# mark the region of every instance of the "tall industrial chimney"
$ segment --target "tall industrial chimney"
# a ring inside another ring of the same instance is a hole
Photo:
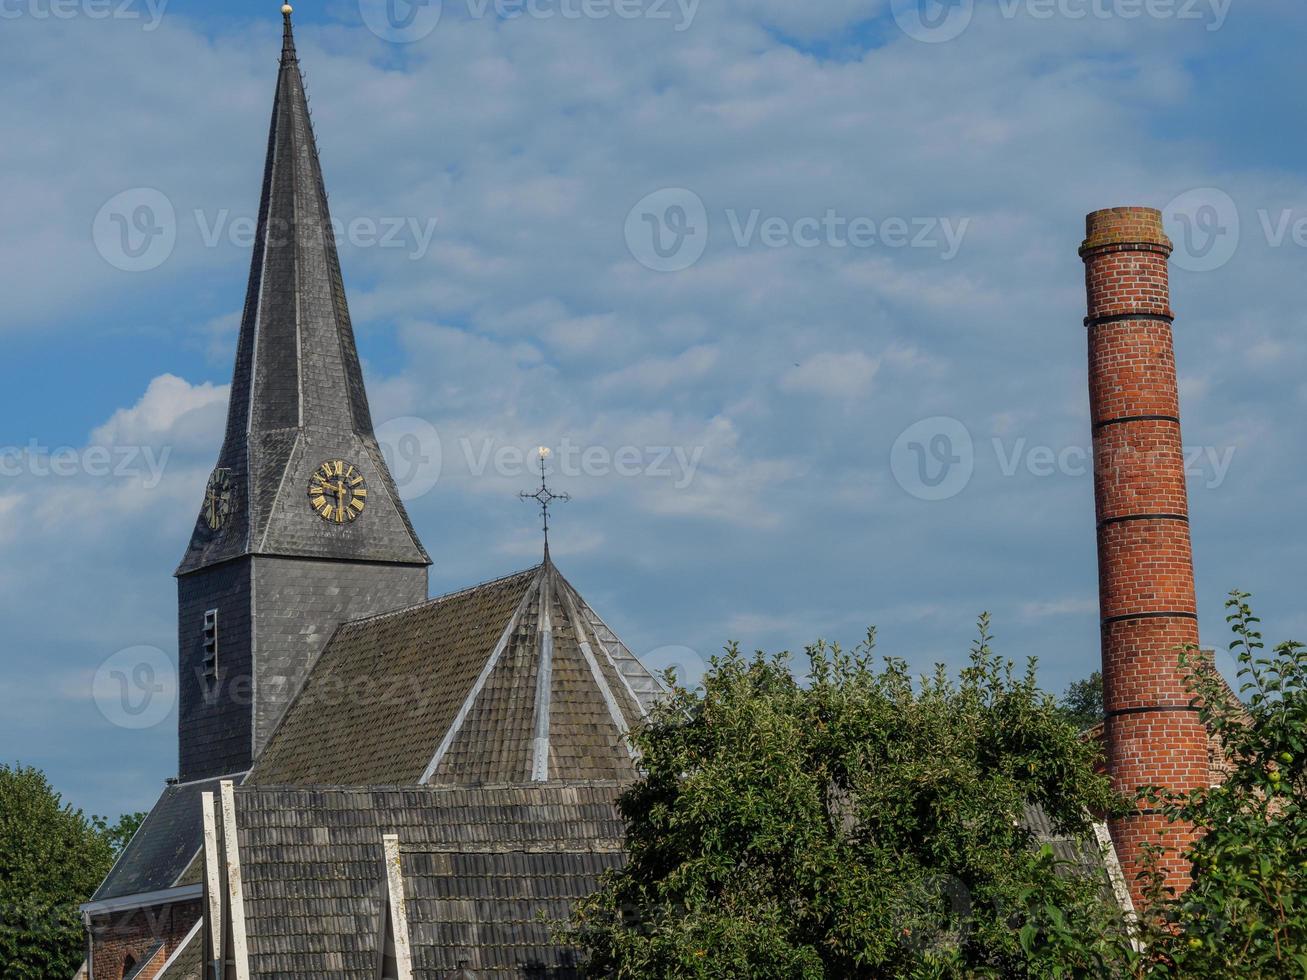
[[[1145,784],[1184,790],[1203,785],[1208,779],[1207,740],[1178,664],[1180,647],[1199,642],[1169,294],[1168,263],[1173,246],[1163,231],[1160,211],[1149,208],[1121,206],[1087,215],[1087,236],[1079,251],[1086,267],[1089,385],[1093,433],[1107,761],[1114,788],[1129,795]],[[1164,843],[1168,884],[1181,891],[1191,882],[1174,853],[1192,834],[1145,808],[1111,825],[1111,833],[1136,906],[1140,903],[1143,844]]]

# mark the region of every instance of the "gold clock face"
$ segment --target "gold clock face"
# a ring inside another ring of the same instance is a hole
[[[231,514],[233,490],[230,468],[217,468],[212,473],[207,483],[202,511],[202,519],[210,530],[217,531],[224,527]]]
[[[326,522],[341,525],[353,522],[366,509],[367,491],[364,477],[355,466],[343,460],[330,460],[321,464],[313,474],[308,487],[308,495],[311,507]]]

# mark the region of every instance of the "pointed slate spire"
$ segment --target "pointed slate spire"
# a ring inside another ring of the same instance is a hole
[[[323,178],[287,5],[284,9],[284,33],[253,258],[237,350],[224,445],[219,458],[220,486],[229,486],[230,511],[215,529],[210,506],[202,513],[178,575],[249,553],[426,565],[430,562],[410,523],[376,440],[351,323]],[[366,480],[366,508],[351,521],[324,521],[310,505],[306,488],[324,462],[342,460]]]

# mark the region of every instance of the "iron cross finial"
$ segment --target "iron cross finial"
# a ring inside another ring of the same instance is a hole
[[[549,490],[546,482],[545,463],[551,452],[548,447],[540,447],[538,451],[540,470],[540,488],[534,492],[523,491],[518,496],[523,500],[534,500],[540,505],[542,513],[542,527],[544,536],[545,553],[548,557],[549,543],[548,537],[549,529],[549,505],[556,501],[570,501],[570,495],[563,493],[554,493]]]

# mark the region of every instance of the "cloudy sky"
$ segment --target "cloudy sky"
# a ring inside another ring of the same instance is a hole
[[[1301,532],[1307,234],[1301,63],[1307,20],[1294,0],[820,0],[432,0],[302,0],[295,19],[373,410],[434,565],[433,594],[498,576],[538,560],[537,516],[515,494],[533,484],[525,454],[541,443],[557,449],[555,555],[564,572],[638,653],[693,671],[725,642],[793,651],[819,636],[851,643],[877,623],[883,648],[921,667],[964,660],[977,612],[990,610],[1002,652],[1039,658],[1043,683],[1058,691],[1097,663],[1096,571],[1079,243],[1087,210],[1126,203],[1163,207],[1178,247],[1173,285],[1202,627],[1209,643],[1224,645],[1222,594],[1236,586],[1255,592],[1271,638],[1307,637]],[[175,657],[175,569],[219,446],[281,36],[272,0],[0,0],[0,341],[4,345],[0,454],[0,752],[42,767],[74,803],[104,814],[147,807],[177,763],[170,658]],[[125,664],[162,692],[147,712],[125,714],[113,684]]]

